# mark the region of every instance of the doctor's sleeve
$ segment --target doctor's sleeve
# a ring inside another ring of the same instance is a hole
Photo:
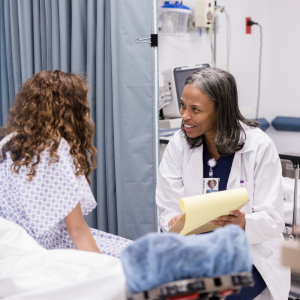
[[[252,214],[246,214],[246,229],[245,231],[250,244],[257,244],[280,236],[284,228],[284,212],[283,201],[282,178],[282,172],[280,160],[274,143],[271,141],[260,147],[256,155],[256,160],[254,172],[254,184]]]
[[[164,232],[169,230],[168,222],[175,216],[182,213],[180,206],[180,199],[185,196],[184,187],[182,177],[182,159],[183,155],[180,143],[176,143],[176,138],[181,138],[174,136],[170,141],[165,151],[162,159],[160,165],[158,173],[156,193],[156,203],[158,208],[159,214],[159,226]]]

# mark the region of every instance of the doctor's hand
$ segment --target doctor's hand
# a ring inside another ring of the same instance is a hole
[[[221,226],[232,225],[232,224],[239,225],[244,231],[245,229],[246,221],[245,217],[245,213],[238,210],[234,210],[233,212],[232,210],[228,216],[221,216],[210,222],[210,224],[212,224]]]
[[[184,213],[180,214],[174,217],[168,222],[169,228],[170,229],[177,221],[183,214]]]

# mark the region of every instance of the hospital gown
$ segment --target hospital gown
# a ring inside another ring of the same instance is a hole
[[[31,182],[26,180],[29,170],[26,166],[22,166],[17,174],[12,172],[10,168],[13,162],[9,153],[6,153],[6,157],[3,163],[0,163],[0,216],[16,223],[23,227],[40,245],[47,249],[75,249],[75,246],[68,235],[66,224],[64,219],[76,206],[80,202],[82,212],[84,216],[88,215],[96,206],[96,202],[86,179],[85,176],[77,177],[75,174],[75,166],[73,162],[73,157],[69,154],[70,146],[66,140],[62,139],[56,153],[59,157],[59,161],[55,163],[49,163],[51,159],[49,153],[49,148],[42,152],[39,164],[35,167],[36,173]],[[117,257],[131,242],[130,240],[91,228],[92,234],[101,253]]]

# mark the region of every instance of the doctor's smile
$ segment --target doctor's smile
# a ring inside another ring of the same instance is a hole
[[[195,129],[196,126],[189,125],[185,123],[184,124],[184,129],[186,132],[190,132],[194,129]]]

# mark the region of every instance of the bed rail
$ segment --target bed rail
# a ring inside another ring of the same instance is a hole
[[[241,288],[246,287],[254,286],[254,283],[252,273],[242,272],[229,276],[208,277],[202,278],[188,279],[176,281],[164,284],[151,290],[135,294],[127,293],[127,300],[172,300],[181,300],[192,299],[199,300],[203,299],[208,300],[208,299],[221,300],[226,298],[227,296],[240,293]]]
[[[279,154],[280,159],[282,160],[286,160],[291,161],[294,169],[295,170],[294,175],[295,180],[294,195],[294,204],[293,215],[292,230],[292,234],[296,236],[295,229],[297,218],[297,204],[298,192],[299,172],[300,160],[300,156],[295,155],[291,154]]]

